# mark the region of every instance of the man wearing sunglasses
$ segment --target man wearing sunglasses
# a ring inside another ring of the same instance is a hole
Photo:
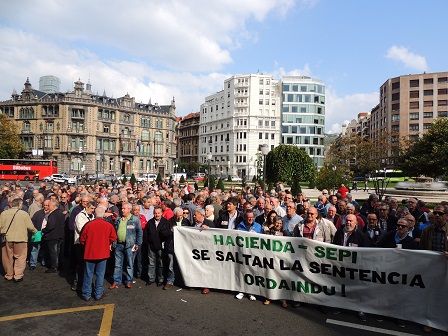
[[[433,211],[434,219],[434,223],[423,229],[420,240],[420,248],[422,249],[435,251],[444,253],[445,256],[448,260],[448,232],[447,215],[447,211],[443,205],[439,204],[440,205],[436,205]],[[424,332],[429,333],[432,331],[432,328],[428,326],[424,326],[423,329]]]
[[[418,249],[418,244],[408,233],[411,229],[411,224],[408,220],[404,218],[400,218],[396,225],[397,229],[393,231],[389,231],[385,234],[383,238],[381,238],[377,245],[378,247],[389,248],[394,248],[396,247],[406,249]]]

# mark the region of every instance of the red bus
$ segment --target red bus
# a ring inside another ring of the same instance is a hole
[[[0,159],[0,180],[22,180],[29,181],[35,179],[38,173],[39,180],[43,178],[43,177],[58,173],[57,165],[57,161],[53,160],[25,159]]]

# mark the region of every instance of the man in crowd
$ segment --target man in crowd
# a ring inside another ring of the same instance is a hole
[[[142,244],[140,245],[135,253],[135,266],[134,264],[135,270],[135,276],[136,278],[140,278],[142,274],[143,268],[142,254],[146,260],[147,250],[147,242],[146,231],[145,231],[147,223],[146,217],[144,215],[140,214],[140,206],[136,204],[132,204],[132,214],[137,217],[140,221],[141,226],[143,235]]]
[[[376,208],[378,216],[378,223],[381,229],[385,232],[391,231],[395,231],[397,222],[397,218],[389,213],[389,209],[388,205],[382,202],[381,202],[377,204],[377,208]]]
[[[216,228],[232,229],[236,229],[237,225],[243,220],[242,216],[239,214],[237,210],[238,202],[237,198],[233,197],[232,197],[227,200],[226,205],[226,211],[221,212],[221,213],[220,217],[216,220]]]
[[[104,207],[101,206],[97,207],[95,212],[96,218],[85,225],[83,230],[79,239],[80,243],[84,246],[84,258],[85,262],[84,271],[84,276],[82,290],[82,299],[85,301],[89,301],[91,296],[93,276],[95,274],[96,278],[93,292],[93,296],[96,301],[101,300],[105,295],[103,285],[107,260],[110,256],[110,252],[112,244],[117,238],[117,237],[114,227],[108,222],[103,219],[104,213],[108,210]]]
[[[159,286],[163,284],[163,271],[162,248],[162,244],[163,240],[161,232],[163,228],[169,225],[168,221],[162,216],[162,208],[158,206],[154,206],[154,216],[147,224],[146,228],[148,243],[148,257],[149,261],[148,268],[148,280],[146,284],[148,286],[155,282]]]
[[[32,204],[29,206],[28,211],[30,218],[32,218],[34,214],[38,211],[42,209],[42,205],[44,201],[44,196],[40,193],[36,193],[35,197],[34,195],[34,200]]]
[[[380,226],[378,220],[378,215],[375,213],[369,213],[367,216],[367,225],[362,228],[362,231],[367,237],[370,241],[371,246],[375,247],[378,243],[383,237],[386,231],[383,230]]]
[[[74,247],[76,267],[75,270],[75,278],[71,288],[73,291],[82,289],[82,281],[84,273],[84,258],[83,260],[84,252],[84,245],[80,244],[79,238],[83,229],[86,224],[94,219],[95,202],[88,202],[83,210],[79,212],[75,219],[74,234]]]
[[[28,233],[36,234],[37,230],[34,226],[29,216],[25,211],[21,210],[22,204],[22,199],[14,199],[11,203],[11,208],[3,211],[0,215],[0,233],[6,234],[6,242],[2,247],[2,262],[5,273],[5,279],[9,281],[14,280],[15,282],[19,282],[23,281],[24,272],[26,265]]]
[[[29,261],[29,269],[32,271],[36,269],[37,263],[40,255],[41,259],[41,265],[45,267],[45,259],[43,255],[42,242],[33,240],[31,244],[31,249]],[[49,210],[49,200],[45,200],[43,204],[43,209],[39,210],[35,213],[31,219],[35,228],[39,231],[41,231],[43,227],[44,221],[46,226],[46,216]]]
[[[134,260],[135,252],[142,243],[142,237],[143,237],[140,220],[131,213],[132,209],[131,203],[122,203],[122,216],[116,219],[114,226],[118,236],[115,249],[115,257],[114,282],[108,289],[117,289],[122,282],[123,270],[123,265],[126,264],[125,287],[129,289],[132,287],[132,282],[134,266]]]
[[[62,244],[64,237],[64,233],[65,229],[64,224],[65,217],[59,209],[59,205],[57,201],[51,200],[50,199],[48,209],[48,214],[46,215],[47,221],[45,226],[42,230],[43,236],[47,249],[50,259],[49,269],[44,272],[47,273],[57,273],[58,271],[60,260],[59,260],[61,244]]]
[[[292,201],[291,201],[286,204],[286,214],[283,218],[283,232],[288,232],[289,236],[291,236],[296,226],[303,221],[302,217],[296,214],[296,204]]]

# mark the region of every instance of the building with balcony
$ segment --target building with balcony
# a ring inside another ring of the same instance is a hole
[[[25,147],[27,156],[31,157],[33,149],[43,149],[43,157],[58,160],[58,170],[72,174],[80,174],[102,172],[109,174],[140,174],[149,172],[165,174],[173,172],[176,155],[175,123],[176,119],[174,97],[170,105],[165,105],[136,103],[134,98],[127,94],[119,98],[108,97],[105,93],[100,96],[91,93],[91,84],[85,85],[79,80],[74,83],[74,90],[66,93],[46,93],[33,88],[28,78],[20,95],[14,91],[10,100],[0,102],[0,112],[7,115],[14,120],[19,130],[21,139]]]
[[[375,140],[387,137],[391,143],[391,147],[390,151],[387,155],[388,165],[393,167],[399,154],[400,144],[401,140],[416,140],[423,135],[436,118],[448,117],[448,72],[439,72],[437,73],[427,73],[402,76],[388,79],[380,88],[380,97],[379,106],[371,111],[370,128],[370,138]]]
[[[178,154],[179,164],[181,163],[198,162],[199,134],[199,129],[200,111],[195,113],[191,113],[184,117],[180,119],[178,126]]]
[[[273,79],[272,75],[256,74],[248,74],[246,75],[234,75],[224,81],[224,89],[205,98],[205,102],[201,105],[200,112],[199,145],[199,162],[205,165],[210,164],[210,169],[212,174],[225,177],[229,175],[236,175],[250,180],[256,173],[256,165],[261,155],[259,148],[261,144],[267,144],[271,150],[280,143],[280,90],[278,81]],[[211,156],[210,163],[207,156]]]

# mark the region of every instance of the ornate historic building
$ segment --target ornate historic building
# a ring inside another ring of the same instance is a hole
[[[45,158],[57,159],[60,172],[64,171],[70,174],[100,173],[111,174],[127,174],[160,173],[164,175],[173,172],[176,158],[176,141],[175,132],[176,122],[174,97],[170,105],[165,105],[136,103],[134,98],[128,94],[118,99],[92,93],[90,83],[85,85],[79,80],[74,83],[74,90],[66,93],[47,93],[35,90],[27,78],[22,94],[13,93],[10,100],[0,102],[0,113],[6,114],[15,121],[28,156],[39,153]]]
[[[178,132],[178,153],[179,163],[198,162],[199,125],[200,111],[195,113],[191,113],[184,117],[179,121]]]

